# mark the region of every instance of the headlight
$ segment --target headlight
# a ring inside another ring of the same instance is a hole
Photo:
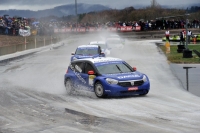
[[[143,81],[146,82],[147,80],[147,78],[144,74],[143,76]]]
[[[73,60],[77,60],[77,58],[75,57],[73,57]]]
[[[113,79],[109,78],[106,79],[107,83],[112,84],[118,84],[118,80]]]

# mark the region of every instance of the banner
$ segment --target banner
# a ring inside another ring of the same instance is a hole
[[[132,27],[133,26],[121,26],[121,29],[119,29],[123,32],[128,32],[133,30]]]
[[[30,36],[31,34],[30,30],[19,29],[19,35],[24,36]]]
[[[108,27],[107,30],[110,31],[117,31],[117,27]]]
[[[141,26],[137,26],[132,28],[134,29],[132,30],[139,31],[141,30]]]
[[[98,28],[94,27],[78,27],[77,29],[75,28],[66,28],[58,29],[54,29],[54,33],[60,33],[75,32],[89,32],[104,31],[111,31],[115,32],[119,31],[124,32],[136,31],[140,31],[141,29],[141,27],[139,26],[135,27],[129,26],[119,26],[117,27],[108,27],[105,29],[104,29],[101,27]]]

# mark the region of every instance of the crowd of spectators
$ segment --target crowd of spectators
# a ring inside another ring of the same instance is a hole
[[[185,28],[185,24],[186,24],[185,20],[177,20],[173,19],[169,20],[154,20],[146,21],[142,19],[142,20],[137,21],[123,22],[117,21],[119,22],[110,22],[102,23],[98,22],[86,23],[80,23],[70,22],[60,21],[53,19],[47,22],[37,21],[33,19],[29,18],[21,18],[23,17],[13,18],[7,16],[9,15],[3,15],[5,16],[0,16],[0,34],[9,35],[19,35],[19,29],[25,29],[29,28],[32,30],[37,30],[37,34],[39,35],[50,34],[54,34],[54,29],[58,29],[67,28],[73,29],[82,27],[87,28],[92,27],[105,29],[109,27],[126,26],[130,26],[135,27],[140,26],[142,31],[152,30],[156,30],[175,29],[181,29]],[[199,20],[195,20],[188,22],[188,28],[200,28],[200,24]]]
[[[102,23],[98,22],[86,23],[79,23],[76,25],[77,24],[72,22],[68,22],[60,21],[43,23],[42,25],[45,27],[50,27],[51,30],[51,27],[59,29],[66,28],[68,28],[75,29],[77,25],[78,28],[88,28],[92,27],[105,29],[109,27],[126,26],[130,26],[135,27],[140,26],[142,31],[151,30],[157,30],[174,29],[181,29],[185,28],[185,24],[186,24],[185,20],[156,20],[146,21],[140,20],[142,21],[119,22],[110,22]],[[190,22],[188,22],[188,28],[200,28],[200,23],[198,20],[194,20]]]
[[[157,30],[174,29],[181,29],[185,28],[186,21],[184,20],[177,20],[171,19],[173,20],[154,20],[146,21],[142,20],[137,22],[138,21],[130,22],[119,22],[119,23],[122,27],[123,25],[136,27],[137,25],[141,26],[141,30]],[[199,20],[195,20],[188,22],[188,28],[200,28],[200,24]]]
[[[17,35],[15,36],[19,35],[19,29],[25,29],[29,28],[30,19],[28,19],[20,17],[14,18],[15,17],[10,18],[12,17],[6,17],[9,15],[3,15],[5,16],[0,16],[0,34],[7,35]]]

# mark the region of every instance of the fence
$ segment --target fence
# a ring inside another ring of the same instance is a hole
[[[139,26],[135,27],[129,26],[119,26],[117,27],[110,27],[104,28],[88,27],[84,27],[70,28],[66,28],[54,29],[54,33],[63,33],[78,32],[83,32],[81,33],[88,32],[103,31],[110,31],[117,32],[119,31],[124,32],[139,31],[141,30],[141,27]]]
[[[3,35],[1,36],[0,37],[0,56],[13,53],[20,51],[36,48],[37,48],[48,45],[56,43],[60,41],[61,40],[60,37],[54,36],[29,36],[25,37],[19,36],[9,36]]]

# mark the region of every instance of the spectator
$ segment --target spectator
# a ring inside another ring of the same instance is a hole
[[[189,30],[187,34],[188,38],[188,43],[190,43],[190,39],[192,35],[192,31]]]
[[[149,29],[152,30],[152,25],[150,21],[149,24]]]
[[[180,45],[183,44],[184,44],[185,40],[184,39],[184,30],[180,32]]]
[[[166,40],[167,41],[171,41],[169,39],[170,33],[168,28],[165,32]]]

